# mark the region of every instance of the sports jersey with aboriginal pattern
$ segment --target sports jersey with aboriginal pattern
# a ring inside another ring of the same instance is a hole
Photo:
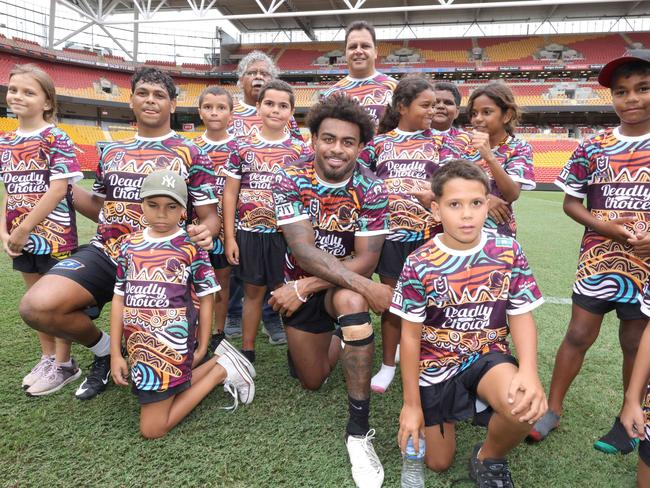
[[[388,196],[384,184],[369,169],[357,164],[352,176],[348,180],[335,184],[328,183],[320,179],[316,173],[312,157],[279,172],[275,180],[274,190],[275,206],[279,227],[303,220],[309,220],[314,230],[314,242],[316,247],[342,260],[354,254],[354,237],[367,237],[388,233]],[[285,263],[285,281],[297,280],[311,275],[301,269],[288,248]]]
[[[359,153],[358,160],[375,172],[376,176],[383,180],[389,195],[390,234],[386,236],[388,240],[400,242],[412,242],[430,238],[438,223],[434,220],[431,212],[423,207],[416,198],[412,196],[412,192],[429,190],[431,177],[439,167],[439,152],[442,136],[434,136],[430,130],[424,130],[413,132],[407,132],[396,129],[377,136]]]
[[[471,142],[471,134],[459,128],[452,126],[451,128],[445,131],[439,131],[432,129],[433,134],[444,137],[440,151],[440,159],[441,163],[447,160],[461,158],[464,153],[468,151],[468,147]]]
[[[223,223],[223,193],[225,186],[226,175],[225,170],[230,153],[237,150],[237,142],[234,136],[230,136],[224,140],[218,141],[212,141],[204,134],[193,139],[193,142],[206,153],[210,160],[215,173],[216,184],[215,185],[215,195],[218,199],[217,211],[220,219]],[[222,224],[219,236],[214,239],[214,244],[210,253],[215,255],[224,254],[224,232]],[[198,223],[196,218],[194,223]]]
[[[622,218],[631,218],[630,222],[623,225],[633,234],[650,232],[650,134],[638,137],[628,137],[621,135],[618,129],[610,129],[582,142],[574,152],[555,182],[566,194],[582,200],[586,198],[586,207],[597,220],[606,221]],[[638,256],[630,245],[619,243],[586,227],[581,243],[580,254],[573,290],[579,294],[604,300],[625,303],[637,303],[637,297],[650,276],[650,259]]]
[[[491,149],[497,161],[512,180],[520,184],[522,190],[533,190],[536,186],[533,164],[532,147],[525,140],[510,136],[504,142]],[[487,164],[482,158],[478,150],[468,146],[462,157],[471,161],[476,162],[485,170],[490,179],[491,194],[504,200],[504,196],[499,189]],[[489,229],[496,229],[499,234],[515,237],[516,233],[516,220],[511,202],[506,204],[510,214],[510,220],[502,224],[498,224],[488,215],[484,226]]]
[[[228,130],[230,133],[237,137],[245,137],[258,134],[262,126],[262,122],[257,112],[256,107],[244,103],[238,100],[234,105],[232,118]],[[293,115],[287,125],[285,131],[292,137],[296,139],[303,140],[299,127]]]
[[[214,293],[220,289],[209,261],[207,253],[193,244],[183,229],[168,237],[154,238],[149,235],[148,228],[129,235],[122,239],[120,253],[117,259],[117,272],[114,293],[123,297],[123,329],[131,370],[131,378],[137,389],[151,391],[163,391],[191,380],[191,368],[195,343],[195,331],[198,318],[198,310],[191,299],[192,289],[200,297]]]
[[[489,230],[483,230],[480,243],[472,249],[463,251],[450,249],[441,242],[440,235],[435,236],[408,257],[396,286],[390,311],[408,321],[422,324],[419,385],[424,386],[440,383],[458,374],[482,355],[492,351],[509,353],[507,316],[529,312],[544,302],[521,247],[513,238],[499,235]]]
[[[231,153],[226,170],[226,175],[242,180],[237,204],[238,222],[238,229],[260,233],[273,233],[278,231],[274,209],[273,192],[273,182],[277,173],[283,168],[292,164],[299,159],[311,155],[311,149],[302,140],[294,139],[288,136],[284,139],[277,141],[267,141],[258,134],[252,136],[238,139],[238,150]]]
[[[165,169],[177,172],[185,178],[188,188],[188,214],[192,220],[195,216],[194,208],[205,204],[216,204],[218,200],[215,194],[215,177],[213,167],[207,155],[192,142],[173,132],[158,138],[146,138],[138,136],[129,140],[117,142],[107,145],[101,155],[92,192],[104,198],[104,202],[99,214],[98,231],[91,243],[104,251],[108,257],[114,260],[119,252],[120,242],[122,237],[145,227],[140,196],[140,190],[143,180],[152,172]]]
[[[382,117],[387,105],[391,103],[393,93],[396,88],[397,84],[396,80],[382,73],[376,72],[373,76],[361,79],[357,79],[347,76],[336,83],[321,94],[323,99],[337,93],[341,93],[354,100],[358,101],[361,106],[369,113],[377,125]]]
[[[23,249],[27,253],[39,255],[58,254],[73,251],[77,246],[77,230],[71,188],[71,184],[83,178],[79,163],[76,157],[74,145],[66,133],[51,125],[40,130],[28,133],[17,130],[5,133],[0,139],[0,170],[7,194],[6,219],[6,226],[9,233],[13,232],[27,217],[49,189],[52,181],[64,179],[68,182],[66,194],[47,217],[32,230]]]
[[[645,397],[643,403],[643,407],[645,418],[645,441],[650,442],[650,379],[646,389]],[[641,311],[644,314],[650,319],[650,278],[646,283],[643,290],[639,298]]]

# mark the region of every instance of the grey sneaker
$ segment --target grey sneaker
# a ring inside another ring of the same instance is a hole
[[[81,370],[75,360],[71,359],[71,366],[57,366],[54,362],[46,374],[42,376],[39,380],[26,390],[27,396],[44,396],[55,392],[59,390],[69,383],[77,379],[81,376]]]
[[[241,326],[241,317],[235,317],[227,316],[225,323],[224,332],[227,339],[239,338],[242,337]]]
[[[286,334],[283,327],[281,320],[278,319],[263,323],[263,332],[267,335],[269,339],[269,343],[273,345],[279,345],[286,344],[287,342]]]
[[[37,382],[42,376],[46,374],[52,366],[54,361],[52,357],[45,355],[43,355],[39,361],[26,376],[22,379],[22,388],[27,389]]]

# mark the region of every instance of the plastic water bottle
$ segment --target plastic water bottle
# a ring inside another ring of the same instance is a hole
[[[423,438],[419,438],[419,451],[417,454],[415,451],[412,437],[410,437],[407,444],[406,451],[403,458],[403,464],[401,476],[401,488],[424,488],[425,486],[424,459],[425,453],[425,442]]]

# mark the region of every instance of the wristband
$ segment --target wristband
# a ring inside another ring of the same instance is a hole
[[[297,280],[295,281],[293,281],[293,287],[297,297],[302,303],[306,303],[310,297],[310,295],[306,297],[302,297],[299,292],[298,289]]]

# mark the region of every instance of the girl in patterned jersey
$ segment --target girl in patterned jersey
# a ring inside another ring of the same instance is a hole
[[[432,220],[430,211],[419,203],[412,193],[428,190],[430,177],[439,167],[439,149],[442,136],[434,136],[430,128],[434,113],[435,93],[428,81],[418,75],[401,79],[394,93],[391,104],[387,108],[379,125],[379,133],[360,153],[359,160],[375,172],[378,177],[384,180],[389,195],[390,233],[385,241],[377,268],[382,282],[394,288],[407,256],[430,238],[436,231],[436,223]],[[372,378],[371,385],[373,391],[383,394],[389,386],[395,374],[395,361],[400,333],[400,318],[387,311],[382,314],[382,337],[383,359],[380,371]]]
[[[535,181],[531,146],[526,142],[514,136],[514,130],[520,115],[520,110],[509,87],[502,83],[494,82],[473,91],[468,102],[468,111],[473,130],[469,149],[463,158],[478,162],[489,175],[491,187],[490,208],[486,228],[496,229],[499,234],[515,237],[516,225],[512,203],[518,199],[521,190],[533,190],[536,185]]]
[[[18,119],[18,128],[0,137],[0,170],[6,189],[1,209],[0,234],[4,251],[13,259],[13,269],[21,271],[27,290],[58,261],[70,255],[77,246],[77,233],[72,199],[71,184],[83,178],[74,150],[74,145],[66,133],[54,126],[56,107],[55,85],[49,75],[35,65],[15,65],[10,74],[6,99],[9,107]],[[41,359],[23,379],[22,384],[29,396],[40,396],[55,392],[82,374],[75,360],[70,357],[70,342],[39,332]]]

